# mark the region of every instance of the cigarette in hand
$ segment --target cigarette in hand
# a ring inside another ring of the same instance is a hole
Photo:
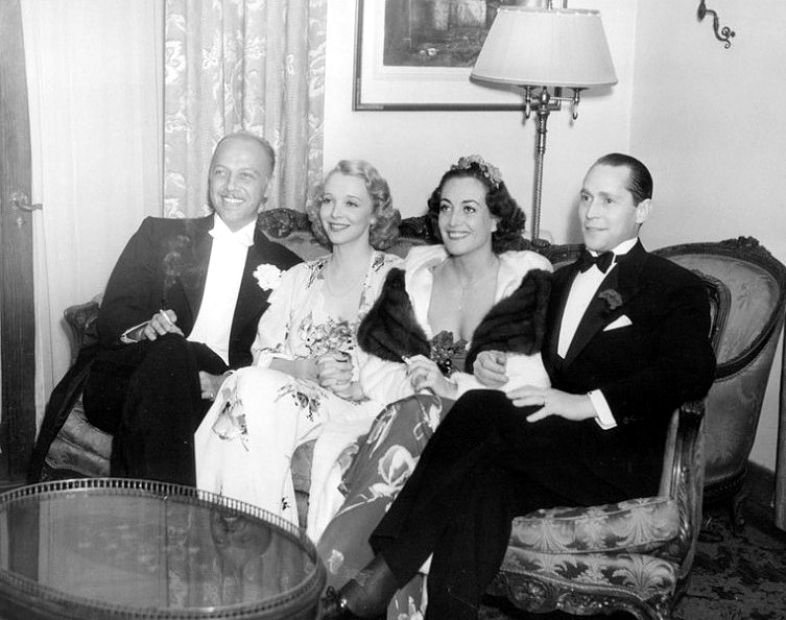
[[[165,309],[161,308],[160,311],[161,314],[165,320],[170,326],[175,327],[175,325],[169,317]]]

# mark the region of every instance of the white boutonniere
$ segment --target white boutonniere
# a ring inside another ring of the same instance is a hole
[[[257,266],[253,274],[255,278],[256,278],[261,289],[266,290],[273,290],[277,288],[281,281],[282,271],[273,265],[264,263]]]

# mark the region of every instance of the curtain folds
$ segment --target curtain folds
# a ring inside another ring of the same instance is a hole
[[[268,205],[303,210],[309,188],[321,178],[323,130],[325,47],[327,0],[21,0],[30,111],[33,183],[32,202],[44,204],[44,211],[34,215],[36,334],[36,399],[38,423],[49,394],[70,363],[70,350],[62,319],[64,309],[100,294],[124,245],[146,215],[177,217],[200,215],[206,211],[207,167],[215,142],[227,132],[244,129],[268,138],[278,153],[278,164]]]
[[[36,349],[36,401],[37,423],[41,420],[47,398],[70,364],[70,350],[62,316],[67,306],[88,301],[102,291],[120,251],[145,215],[161,215],[162,171],[162,106],[163,6],[160,0],[21,0],[29,108],[32,161],[32,202],[44,204],[43,211],[34,213],[33,224]]]
[[[327,0],[213,0],[207,3],[188,0],[166,0],[165,11],[164,214],[168,218],[197,216],[207,213],[207,168],[214,145],[223,134],[243,129],[261,135],[270,141],[277,153],[277,166],[267,206],[303,210],[309,189],[321,178],[323,139],[325,45]]]

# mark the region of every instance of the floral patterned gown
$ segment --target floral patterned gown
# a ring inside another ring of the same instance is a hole
[[[350,449],[355,452],[352,464],[343,477],[342,490],[346,499],[318,541],[317,548],[327,568],[329,585],[339,588],[374,557],[367,540],[410,476],[424,447],[454,402],[428,393],[415,394],[405,376],[406,366],[370,357],[362,372],[363,389],[375,399],[390,403],[380,413],[367,435],[360,438]],[[456,346],[451,335],[444,332],[434,335],[426,319],[430,302],[434,268],[448,257],[442,245],[411,249],[406,261],[406,288],[416,317],[431,343],[431,358],[439,363],[449,356],[453,369],[463,369],[466,350]],[[495,303],[512,293],[530,268],[551,271],[551,265],[545,258],[532,252],[508,252],[501,255]],[[424,577],[418,574],[404,589],[399,591],[388,608],[388,619],[420,620],[425,608]],[[510,356],[508,368],[511,388],[525,383],[547,387],[549,380],[539,354]],[[469,390],[483,387],[471,375],[459,370],[450,376],[458,385],[458,396]]]
[[[296,524],[298,520],[290,463],[294,450],[303,443],[316,438],[312,463],[308,521],[310,535],[315,539],[344,499],[338,491],[342,472],[337,461],[343,450],[362,434],[366,432],[384,404],[370,399],[358,402],[345,400],[312,380],[298,379],[269,367],[274,358],[293,360],[319,356],[328,352],[340,352],[351,356],[356,381],[365,356],[356,345],[357,325],[376,299],[389,269],[401,263],[398,257],[374,251],[364,282],[356,320],[350,323],[330,317],[326,310],[326,288],[323,273],[330,256],[294,266],[284,274],[270,297],[270,306],[262,316],[253,348],[254,365],[237,371],[224,381],[213,404],[195,434],[197,484],[199,488],[257,505]]]

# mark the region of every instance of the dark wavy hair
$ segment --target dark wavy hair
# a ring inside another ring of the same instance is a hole
[[[335,167],[326,174],[323,181],[316,189],[306,208],[314,236],[323,245],[331,247],[329,239],[324,229],[319,215],[321,199],[324,192],[324,187],[329,178],[334,174],[342,174],[356,177],[361,179],[372,200],[372,211],[374,219],[369,229],[369,242],[372,247],[378,250],[384,250],[392,246],[398,239],[401,216],[399,211],[393,207],[391,194],[387,182],[373,165],[363,160],[341,160]]]
[[[442,177],[439,184],[428,200],[428,210],[427,215],[432,236],[442,243],[438,222],[442,188],[449,179],[464,177],[475,178],[486,187],[486,204],[491,214],[497,220],[497,230],[492,233],[492,249],[495,254],[499,254],[512,247],[516,247],[520,244],[526,220],[526,216],[508,190],[497,169],[475,155],[468,158],[461,158],[458,164],[452,166]]]
[[[637,205],[643,201],[652,197],[653,193],[653,180],[651,174],[646,166],[639,160],[629,155],[618,153],[609,153],[599,158],[594,165],[606,165],[614,167],[626,167],[629,172],[628,184],[626,188],[632,195],[634,200],[634,204]]]

